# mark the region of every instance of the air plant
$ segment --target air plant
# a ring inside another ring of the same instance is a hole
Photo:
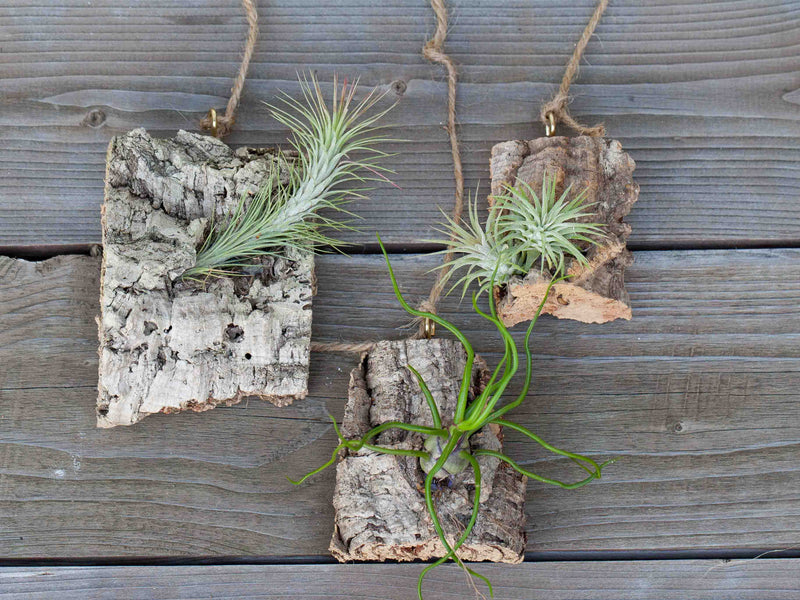
[[[449,240],[429,240],[434,243],[442,243],[448,245],[448,249],[439,251],[434,254],[447,254],[452,252],[456,257],[435,269],[441,269],[449,265],[449,269],[442,278],[442,285],[446,284],[455,273],[466,269],[466,273],[452,285],[451,291],[463,284],[462,298],[473,283],[477,282],[479,294],[490,288],[490,278],[493,274],[498,281],[506,281],[513,275],[527,273],[521,265],[520,248],[514,241],[514,234],[506,226],[502,213],[496,206],[490,207],[485,227],[480,224],[476,197],[470,196],[467,200],[467,208],[468,220],[459,223],[443,211],[446,222],[443,228],[435,228],[438,232],[448,236]]]
[[[602,468],[614,461],[599,463],[588,457],[556,448],[526,428],[503,417],[527,398],[532,376],[532,357],[529,345],[531,333],[544,304],[543,299],[524,336],[525,374],[523,389],[515,399],[501,406],[500,402],[519,366],[520,358],[516,344],[497,314],[493,295],[489,294],[489,314],[479,308],[477,291],[472,294],[472,302],[475,312],[495,326],[504,341],[504,354],[482,392],[470,402],[469,397],[475,353],[471,344],[456,326],[436,314],[415,309],[408,304],[400,291],[385,248],[378,237],[396,297],[403,308],[414,317],[427,318],[449,331],[461,342],[467,357],[461,381],[453,424],[444,427],[436,401],[419,372],[411,365],[406,366],[414,375],[429,407],[434,425],[430,427],[396,421],[384,423],[372,429],[359,439],[345,439],[333,417],[333,425],[339,442],[329,461],[292,483],[297,484],[333,465],[341,451],[357,452],[366,449],[382,454],[416,457],[425,474],[424,491],[426,506],[437,533],[447,552],[444,556],[425,567],[418,576],[417,595],[422,600],[422,583],[424,577],[432,568],[454,559],[471,575],[484,581],[493,595],[490,580],[462,564],[456,553],[471,533],[480,508],[481,471],[477,456],[490,456],[498,459],[528,478],[567,489],[577,488],[601,477]],[[588,473],[583,479],[570,483],[542,476],[525,469],[505,454],[489,449],[469,449],[469,439],[488,424],[495,424],[518,432],[552,452],[569,458]],[[446,537],[437,512],[432,491],[434,482],[461,472],[467,468],[473,469],[475,486],[471,516],[463,533],[452,544]],[[389,448],[373,444],[373,438],[390,428],[421,434],[425,440],[422,450]],[[551,288],[559,279],[552,279],[544,300]],[[488,279],[492,285],[498,266]]]
[[[335,231],[349,228],[347,224],[338,219],[318,215],[321,209],[333,209],[342,214],[351,215],[342,207],[347,201],[364,196],[364,183],[379,178],[384,170],[375,163],[386,154],[374,148],[386,139],[376,135],[376,123],[389,109],[375,113],[370,111],[383,96],[374,90],[358,103],[354,99],[358,82],[348,85],[346,79],[340,87],[335,77],[332,106],[327,103],[316,79],[312,76],[309,80],[301,76],[302,102],[283,93],[280,106],[269,105],[275,118],[292,131],[291,144],[300,156],[294,161],[286,160],[289,170],[289,183],[281,183],[276,169],[254,197],[241,199],[230,219],[225,224],[215,225],[197,253],[195,265],[186,271],[182,277],[194,279],[234,274],[236,269],[248,266],[253,258],[281,253],[286,247],[309,251],[325,246],[340,248],[342,243],[321,231],[322,227]],[[355,159],[353,153],[366,153],[366,157]]]
[[[477,282],[479,294],[490,289],[492,277],[498,285],[503,285],[514,275],[528,273],[538,261],[540,273],[548,272],[553,279],[563,275],[568,257],[585,266],[587,260],[578,244],[591,245],[603,234],[600,224],[580,221],[592,215],[584,204],[586,189],[570,198],[571,187],[567,187],[561,195],[556,196],[556,179],[544,174],[541,195],[537,195],[530,185],[522,181],[513,186],[506,186],[505,193],[494,196],[484,228],[480,224],[477,212],[477,203],[474,198],[468,199],[468,222],[458,223],[447,215],[444,227],[437,230],[450,238],[430,241],[447,245],[448,249],[438,253],[453,252],[457,257],[436,269],[449,268],[443,280],[448,281],[457,272],[467,271],[452,286],[450,291],[463,284],[462,298],[470,285]]]

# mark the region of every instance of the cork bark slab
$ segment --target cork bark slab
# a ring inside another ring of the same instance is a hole
[[[141,128],[113,139],[109,144],[102,226],[104,247],[101,280],[101,315],[99,319],[99,391],[97,405],[97,426],[132,425],[153,412],[204,411],[221,404],[230,405],[251,394],[281,405],[306,396],[311,326],[313,256],[289,251],[285,256],[261,259],[240,276],[195,283],[179,278],[193,262],[212,215],[218,222],[230,215],[240,198],[255,194],[272,168],[280,166],[278,154],[266,149],[233,150],[217,139],[181,131],[172,139],[154,139]]]
[[[338,464],[333,504],[335,509],[335,527],[330,550],[339,561],[362,560],[425,560],[443,556],[445,552],[426,509],[423,487],[424,475],[416,458],[392,456],[362,450],[343,457]],[[459,342],[441,339],[381,342],[363,358],[360,366],[352,371],[348,398],[342,428],[343,435],[354,440],[375,426],[393,420],[428,426],[433,425],[428,406],[413,375],[406,367],[409,363],[421,373],[439,405],[443,426],[452,424],[466,356]],[[493,457],[478,457],[482,473],[481,508],[475,527],[458,554],[463,560],[517,563],[522,560],[525,546],[524,509],[526,478]],[[462,533],[470,516],[474,497],[474,476],[469,469],[456,476],[439,482],[434,497],[440,519],[450,541]],[[392,429],[377,437],[378,445],[421,450],[424,440],[417,434]],[[470,446],[502,450],[502,433],[498,426],[492,426],[471,437]],[[479,358],[473,371],[473,394],[481,389],[489,376],[484,363]]]
[[[585,220],[602,224],[606,235],[585,251],[589,264],[585,267],[571,260],[566,270],[572,277],[554,287],[543,309],[543,313],[589,323],[601,323],[619,319],[631,319],[631,310],[629,297],[624,285],[624,271],[634,260],[626,245],[631,229],[623,220],[638,197],[639,187],[631,178],[636,165],[618,141],[586,136],[572,137],[544,137],[529,141],[509,141],[493,146],[491,160],[492,194],[502,194],[506,185],[514,185],[518,179],[529,184],[539,192],[545,172],[556,179],[556,188],[559,195],[569,186],[576,193],[586,188],[586,206],[593,208],[594,214]],[[514,277],[504,289],[496,290],[499,315],[508,326],[531,319],[542,299],[550,279],[549,274],[541,275],[537,264],[526,277]]]

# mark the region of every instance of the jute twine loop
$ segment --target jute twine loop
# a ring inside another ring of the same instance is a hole
[[[605,135],[605,129],[602,123],[591,127],[586,127],[575,120],[569,113],[567,106],[569,102],[569,89],[578,72],[581,57],[602,16],[608,5],[608,0],[599,0],[591,19],[585,28],[566,67],[559,89],[553,98],[542,106],[540,112],[540,119],[545,126],[548,136],[553,134],[555,127],[552,121],[563,122],[579,134],[584,135],[601,137]]]
[[[231,130],[235,122],[235,115],[241,96],[247,73],[259,33],[258,26],[258,15],[255,0],[242,0],[242,5],[245,11],[248,24],[248,33],[238,74],[234,82],[224,115],[218,115],[214,109],[200,121],[201,127],[216,137],[221,138],[227,135]]]
[[[455,185],[455,198],[452,217],[456,223],[460,222],[463,211],[464,187],[464,179],[456,126],[456,104],[457,72],[454,62],[443,50],[447,34],[448,14],[443,0],[431,0],[431,5],[436,17],[437,27],[433,37],[423,47],[423,56],[428,60],[445,66],[448,74],[448,116],[446,129],[448,133],[451,147]],[[454,255],[451,248],[444,256],[443,266],[438,272],[436,280],[430,292],[428,299],[421,304],[420,310],[435,314],[437,305],[445,286],[445,278],[450,268],[450,263]],[[413,338],[430,338],[435,332],[434,323],[424,318],[419,324],[419,329]]]

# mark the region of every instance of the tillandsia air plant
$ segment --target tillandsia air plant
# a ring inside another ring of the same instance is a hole
[[[481,471],[477,457],[490,456],[504,462],[521,474],[535,480],[568,489],[578,488],[601,477],[603,467],[613,461],[599,463],[588,457],[556,448],[526,428],[504,417],[526,399],[532,378],[532,356],[529,344],[531,333],[543,306],[542,302],[524,337],[525,375],[522,390],[516,398],[501,406],[500,402],[520,365],[520,358],[516,343],[503,323],[498,318],[493,296],[489,293],[489,313],[479,309],[477,292],[472,293],[472,302],[475,312],[496,327],[504,342],[504,354],[485,387],[473,400],[469,399],[475,353],[470,342],[456,326],[438,315],[412,308],[402,295],[385,249],[379,239],[395,294],[402,307],[415,318],[427,318],[451,332],[462,344],[467,357],[460,386],[453,424],[444,427],[437,402],[419,372],[411,364],[406,367],[414,374],[432,415],[433,428],[397,421],[387,422],[373,428],[359,439],[345,439],[333,417],[333,424],[339,441],[329,461],[292,483],[297,484],[333,465],[342,450],[354,452],[367,450],[382,454],[416,457],[424,474],[424,494],[426,506],[436,531],[446,551],[445,555],[425,567],[419,575],[417,591],[421,600],[423,578],[430,570],[450,560],[456,561],[470,574],[484,581],[493,595],[490,580],[462,564],[457,553],[472,531],[480,509]],[[470,449],[469,439],[491,423],[516,431],[552,452],[569,458],[588,474],[583,479],[570,483],[542,476],[525,469],[505,454],[489,449]],[[456,540],[448,540],[438,515],[432,490],[435,483],[468,469],[473,469],[475,486],[471,515],[462,534]],[[423,450],[389,448],[371,443],[376,436],[392,428],[422,434],[424,441]],[[490,285],[496,272],[490,275]],[[550,286],[559,281],[554,278]]]
[[[349,86],[346,80],[340,85],[335,77],[332,104],[327,102],[315,77],[300,77],[303,100],[296,100],[283,93],[279,106],[269,105],[274,117],[292,132],[291,144],[298,154],[298,159],[285,159],[289,169],[289,183],[282,183],[276,168],[254,198],[241,198],[231,218],[222,226],[213,226],[197,254],[195,265],[186,271],[182,277],[193,279],[235,274],[237,269],[249,266],[253,258],[281,253],[287,247],[310,251],[325,247],[337,249],[343,245],[340,241],[325,234],[322,229],[334,231],[350,228],[346,223],[338,219],[319,215],[320,209],[333,209],[340,214],[351,216],[342,206],[351,200],[364,197],[366,182],[385,179],[381,173],[387,171],[376,163],[387,154],[376,149],[376,145],[389,140],[375,134],[379,128],[375,125],[391,108],[377,112],[372,110],[384,95],[374,90],[359,102],[355,100],[357,81]]]
[[[463,272],[462,276],[452,285],[450,291],[463,285],[462,298],[473,282],[478,283],[478,294],[491,289],[490,281],[502,286],[514,275],[526,275],[537,263],[541,273],[548,272],[553,279],[563,275],[569,258],[585,266],[587,260],[580,246],[594,245],[603,232],[598,224],[581,221],[592,215],[585,203],[586,189],[570,198],[571,188],[567,187],[561,195],[557,195],[555,178],[544,175],[541,196],[527,183],[520,181],[514,186],[507,186],[504,194],[494,195],[494,204],[490,208],[485,226],[481,227],[475,197],[468,198],[468,220],[462,223],[457,222],[447,215],[444,227],[436,230],[450,238],[430,241],[449,246],[438,253],[453,252],[457,257],[436,269],[449,267],[442,281],[449,281],[456,272]]]

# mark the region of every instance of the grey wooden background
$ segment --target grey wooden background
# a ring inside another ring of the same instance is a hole
[[[498,586],[497,598],[798,598],[800,560],[800,311],[800,1],[613,0],[588,49],[574,93],[573,112],[588,123],[600,120],[635,158],[642,195],[631,216],[636,262],[628,277],[634,320],[598,326],[543,319],[535,333],[536,384],[517,418],[550,441],[601,458],[620,456],[601,481],[574,493],[531,484],[527,498],[529,561],[517,567],[483,566]],[[341,415],[352,355],[314,353],[309,398],[283,410],[257,400],[199,415],[152,416],[133,428],[106,431],[94,429],[98,260],[85,254],[98,240],[105,146],[112,135],[140,125],[164,137],[194,124],[210,106],[223,104],[237,66],[245,22],[237,1],[31,2],[0,0],[0,251],[13,258],[0,258],[0,565],[0,598],[282,598],[286,597],[411,598],[418,565],[333,565],[326,551],[331,528],[332,471],[297,489],[285,480],[321,462],[335,442],[326,414]],[[352,208],[365,219],[350,238],[364,254],[321,257],[314,320],[315,341],[344,341],[400,337],[406,318],[394,300],[373,241],[376,230],[390,243],[402,285],[412,298],[423,298],[431,281],[430,228],[453,201],[451,160],[444,130],[446,88],[441,68],[424,62],[419,50],[434,26],[426,0],[261,0],[262,32],[231,145],[271,145],[286,138],[260,101],[296,91],[295,72],[314,69],[324,81],[335,73],[360,78],[365,86],[389,86],[398,105],[388,118],[397,154],[389,160],[399,187],[383,186]],[[454,0],[447,49],[460,65],[459,116],[468,186],[488,191],[488,150],[498,141],[542,135],[533,118],[540,103],[554,90],[573,45],[593,9],[594,0]],[[456,299],[448,299],[440,310],[463,327],[491,362],[501,347]],[[531,469],[567,476],[570,467],[509,434],[509,453]],[[429,598],[460,597],[469,590],[457,570],[441,570],[431,577]]]

